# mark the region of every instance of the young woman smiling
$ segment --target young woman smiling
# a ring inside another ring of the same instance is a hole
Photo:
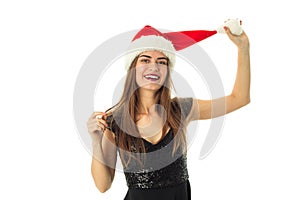
[[[238,47],[238,66],[235,83],[231,94],[217,99],[205,100],[190,98],[183,98],[171,97],[172,82],[171,73],[174,63],[174,51],[179,49],[175,41],[179,36],[174,37],[174,33],[166,35],[148,25],[136,35],[133,41],[133,46],[146,47],[131,55],[129,62],[129,66],[122,96],[119,102],[105,112],[94,112],[89,119],[87,124],[93,143],[92,175],[98,189],[102,192],[108,190],[113,182],[117,157],[119,151],[128,188],[125,200],[151,200],[156,199],[173,200],[177,199],[184,200],[191,199],[191,194],[187,164],[186,128],[191,121],[214,118],[236,110],[250,103],[250,64],[249,41],[245,32],[239,35],[233,35],[228,27],[223,27],[230,40]],[[153,44],[150,48],[147,44]]]

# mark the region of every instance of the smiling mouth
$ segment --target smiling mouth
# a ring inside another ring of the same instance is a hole
[[[144,78],[151,81],[156,81],[160,79],[160,76],[153,74],[147,74],[149,75],[145,75]]]

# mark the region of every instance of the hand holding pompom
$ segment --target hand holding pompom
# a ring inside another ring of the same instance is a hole
[[[228,27],[229,28],[231,33],[234,35],[240,35],[244,32],[243,31],[241,24],[241,21],[237,19],[230,19],[226,21],[225,21],[223,25],[220,26],[217,30],[218,33],[223,33],[225,34],[226,32],[224,28],[224,27]]]

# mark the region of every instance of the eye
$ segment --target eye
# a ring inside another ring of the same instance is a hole
[[[150,63],[150,60],[148,59],[141,59],[140,62],[142,63],[146,63],[144,64]]]
[[[157,64],[162,65],[166,65],[167,67],[168,63],[169,62],[162,60],[160,61],[158,61]]]

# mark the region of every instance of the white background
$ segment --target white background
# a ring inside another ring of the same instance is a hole
[[[215,29],[227,18],[241,18],[251,43],[251,63],[252,71],[251,104],[227,116],[222,136],[213,152],[202,161],[198,157],[205,131],[201,131],[189,151],[190,158],[188,162],[193,199],[217,200],[222,199],[284,199],[295,200],[300,198],[299,186],[300,182],[300,136],[298,115],[299,109],[299,51],[299,16],[296,1],[260,1],[256,3],[249,1],[155,1],[84,1],[12,1],[0,2],[0,118],[1,122],[0,129],[0,199],[123,199],[127,189],[123,174],[117,173],[111,189],[105,195],[98,192],[93,182],[90,171],[91,157],[82,144],[74,123],[72,106],[74,85],[81,66],[90,53],[103,42],[120,33],[140,28],[147,24],[170,30]],[[236,50],[225,35],[216,35],[200,43],[200,44],[214,61],[224,82],[226,93],[230,92],[234,79],[236,67]],[[205,126],[209,121],[201,122]]]

